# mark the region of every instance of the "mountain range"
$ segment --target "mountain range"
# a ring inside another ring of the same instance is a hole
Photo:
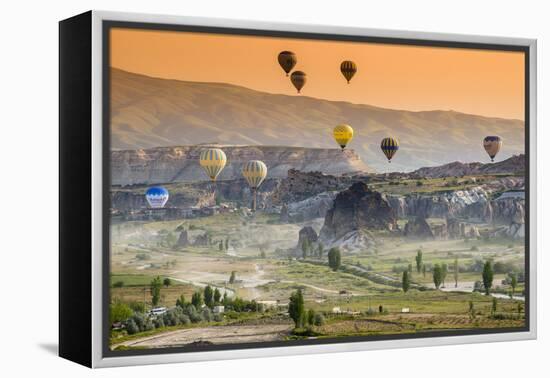
[[[259,145],[334,149],[338,148],[332,137],[332,128],[339,123],[350,123],[356,133],[349,146],[356,152],[364,163],[378,172],[412,171],[421,167],[438,166],[453,161],[471,162],[478,161],[487,162],[488,158],[482,146],[482,139],[487,135],[498,135],[505,141],[497,159],[501,160],[524,152],[524,122],[520,120],[500,119],[440,110],[418,112],[380,108],[375,106],[319,99],[305,96],[292,96],[266,93],[228,84],[179,81],[149,77],[112,68],[111,73],[111,146],[113,150],[121,150],[215,143],[234,145]],[[380,140],[388,135],[400,140],[400,149],[390,165],[380,150]]]

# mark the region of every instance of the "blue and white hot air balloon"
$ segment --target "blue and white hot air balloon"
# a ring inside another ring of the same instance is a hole
[[[145,195],[146,199],[149,204],[151,208],[163,208],[168,200],[169,196],[169,192],[163,187],[158,186],[156,187],[152,187],[147,190]]]

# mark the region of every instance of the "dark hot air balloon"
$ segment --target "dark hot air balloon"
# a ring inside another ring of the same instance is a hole
[[[488,136],[484,138],[483,142],[483,146],[486,151],[490,157],[492,162],[493,160],[494,162],[494,158],[498,153],[502,145],[502,139],[498,136]]]
[[[294,71],[291,75],[291,81],[299,93],[300,93],[300,91],[306,83],[307,81],[307,76],[304,72],[300,71]]]
[[[296,64],[297,60],[296,56],[293,52],[289,51],[283,51],[279,53],[278,58],[278,62],[281,67],[285,72],[287,77]]]

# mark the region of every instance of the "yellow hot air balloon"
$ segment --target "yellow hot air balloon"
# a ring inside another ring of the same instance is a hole
[[[352,139],[354,134],[352,127],[346,124],[340,124],[335,127],[333,131],[333,136],[335,140],[341,148],[343,151],[346,146]]]
[[[201,151],[200,154],[200,165],[212,181],[215,181],[218,176],[225,166],[228,159],[222,149],[216,148],[209,148]]]
[[[299,93],[307,81],[307,76],[304,72],[300,71],[294,71],[291,75],[291,81]]]
[[[242,169],[242,173],[252,190],[253,194],[253,199],[252,210],[255,211],[256,209],[256,193],[257,189],[265,179],[267,175],[267,167],[263,161],[257,160],[252,160],[245,163]]]
[[[488,136],[484,138],[483,142],[483,146],[486,151],[490,157],[492,162],[494,161],[494,157],[498,154],[502,145],[502,139],[498,136]]]
[[[357,71],[357,67],[356,64],[352,61],[343,61],[341,64],[340,68],[341,72],[346,79],[349,85],[350,81]]]
[[[381,142],[381,148],[388,160],[388,162],[391,162],[391,160],[399,148],[399,144],[398,140],[390,137],[386,137],[388,138],[384,138]]]

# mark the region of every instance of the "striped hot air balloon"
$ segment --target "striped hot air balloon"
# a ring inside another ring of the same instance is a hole
[[[495,157],[498,153],[499,152],[501,147],[502,147],[502,139],[498,136],[488,136],[484,138],[483,142],[483,146],[486,151],[490,157],[492,162],[493,162]]]
[[[168,200],[169,198],[169,192],[164,187],[156,186],[157,187],[152,187],[147,190],[145,194],[146,199],[148,203],[151,208],[163,208]]]
[[[346,79],[349,85],[350,81],[357,71],[357,67],[356,64],[352,61],[343,61],[341,64],[340,68],[341,72]]]
[[[228,159],[222,149],[216,148],[209,148],[201,151],[199,163],[208,176],[214,182],[218,176],[225,166]]]
[[[253,199],[252,210],[256,211],[256,193],[257,189],[263,182],[267,175],[267,167],[263,161],[257,160],[252,160],[245,163],[242,169],[242,173],[252,190],[253,194]]]
[[[342,150],[343,150],[352,139],[354,134],[353,128],[350,126],[346,124],[341,124],[336,126],[333,130],[333,136],[338,145],[340,146]]]
[[[381,144],[381,148],[388,160],[388,162],[391,162],[391,160],[399,148],[399,144],[398,140],[391,137],[387,137],[382,140]]]

